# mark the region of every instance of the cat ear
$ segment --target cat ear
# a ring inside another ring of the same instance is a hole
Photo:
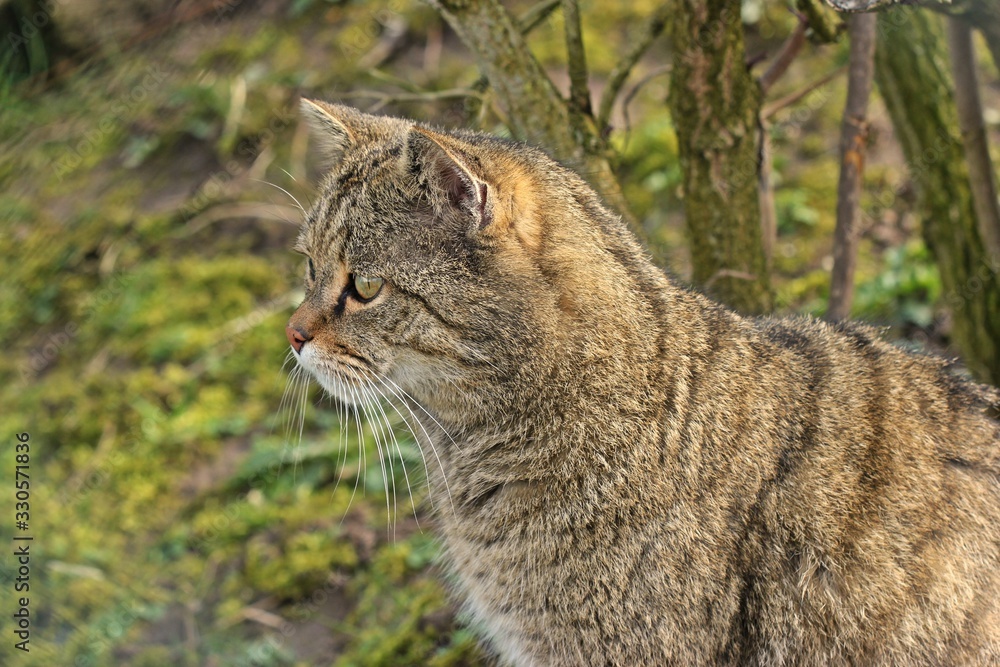
[[[339,163],[345,153],[358,143],[360,129],[364,123],[364,114],[350,107],[302,98],[300,102],[301,114],[310,127],[312,138],[318,146],[322,163],[328,167]]]
[[[474,155],[470,147],[458,139],[417,126],[411,129],[407,144],[407,153],[411,168],[417,172],[420,179],[437,194],[441,195],[450,206],[461,209],[473,217],[478,229],[483,229],[492,223],[491,187],[488,182],[479,159]]]

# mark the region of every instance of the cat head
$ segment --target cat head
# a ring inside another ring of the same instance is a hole
[[[298,360],[329,392],[349,403],[402,391],[440,412],[460,414],[517,392],[520,383],[535,381],[557,357],[570,355],[567,336],[582,331],[594,308],[604,307],[612,292],[596,297],[606,279],[627,273],[619,262],[600,267],[613,246],[594,217],[609,216],[583,181],[534,148],[479,133],[441,131],[406,120],[368,115],[348,107],[304,100],[302,109],[329,168],[294,248],[306,257],[306,298],[291,318],[286,332]],[[613,219],[619,237],[624,228]]]

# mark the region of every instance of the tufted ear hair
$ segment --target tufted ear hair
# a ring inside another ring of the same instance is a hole
[[[318,147],[321,160],[325,167],[331,167],[341,161],[344,155],[360,141],[367,125],[371,124],[373,118],[353,108],[346,106],[302,98],[300,102],[301,114],[310,127],[310,135]]]
[[[418,178],[442,204],[461,210],[474,219],[477,229],[483,229],[493,222],[494,188],[474,148],[459,139],[414,125],[408,136],[406,153],[410,169],[415,172]]]

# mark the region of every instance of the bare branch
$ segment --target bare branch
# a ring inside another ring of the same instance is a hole
[[[381,36],[372,49],[357,61],[357,66],[364,70],[380,67],[393,57],[399,50],[406,38],[409,23],[399,15],[392,15],[383,24],[384,30]]]
[[[787,107],[795,104],[817,89],[825,85],[847,70],[847,66],[842,66],[833,70],[816,81],[810,84],[801,90],[779,99],[763,107],[761,111],[761,117],[767,119],[779,111]]]
[[[713,274],[703,285],[704,289],[708,290],[714,285],[717,280],[724,278],[730,278],[752,282],[757,280],[757,276],[748,272],[729,269],[720,269]]]
[[[1000,257],[1000,206],[997,199],[997,192],[979,95],[971,28],[965,21],[950,17],[947,21],[947,32],[955,89],[955,99],[965,155],[968,164],[971,192],[980,234],[988,254],[994,257]]]
[[[601,131],[608,126],[614,104],[625,82],[638,61],[664,29],[672,8],[671,3],[664,3],[655,10],[642,27],[635,39],[630,40],[631,46],[623,57],[615,66],[609,75],[609,79],[601,97],[598,109],[597,126]]]
[[[883,9],[897,5],[913,5],[930,6],[934,5],[947,6],[951,4],[951,0],[825,0],[826,4],[839,11],[851,13],[868,12]]]
[[[874,77],[874,57],[877,29],[877,16],[870,14],[860,14],[849,18],[850,53],[847,97],[841,128],[840,153],[840,171],[833,253],[834,257],[829,304],[825,319],[832,321],[843,320],[849,316],[853,295],[853,285],[860,228],[860,195],[868,132],[867,109]]]
[[[769,129],[765,117],[760,117],[760,163],[758,175],[759,203],[761,224],[762,244],[768,271],[772,266],[774,250],[777,242],[777,217],[774,194],[773,179],[773,160]],[[764,95],[787,70],[806,42],[806,33],[809,26],[807,18],[800,14],[797,26],[785,42],[769,67],[759,80]]]
[[[570,87],[569,109],[572,117],[588,116],[592,114],[587,67],[580,20],[579,8],[577,0],[562,0],[562,7],[564,20]]]
[[[561,0],[543,0],[527,10],[517,18],[517,24],[522,34],[526,35],[548,18],[560,4]]]
[[[793,32],[786,41],[770,66],[760,78],[760,84],[765,95],[773,85],[787,70],[805,43],[806,32],[808,28],[808,22],[804,17],[800,16],[799,22]]]
[[[653,79],[664,74],[670,74],[672,70],[672,64],[667,64],[656,67],[642,77],[629,91],[623,98],[622,106],[622,110],[625,122],[626,133],[631,132],[631,124],[629,114],[629,106],[634,97],[638,94],[643,87]]]
[[[352,91],[341,93],[339,97],[348,98],[369,98],[377,100],[370,111],[376,111],[391,103],[406,102],[423,102],[436,101],[444,99],[469,98],[482,98],[482,94],[472,89],[463,88],[435,91],[426,91],[407,93],[388,93],[375,90],[366,90]]]

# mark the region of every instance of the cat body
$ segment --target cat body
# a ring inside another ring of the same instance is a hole
[[[650,263],[636,240],[578,176],[530,147],[472,132],[442,132],[405,120],[368,116],[349,108],[308,101],[302,106],[333,165],[297,245],[310,258],[306,297],[287,330],[300,362],[332,393],[352,402],[363,388],[403,400],[427,459],[428,481],[459,597],[489,644],[506,663],[521,665],[1000,665],[1000,426],[994,417],[1000,398],[995,390],[958,379],[936,358],[905,353],[863,326],[741,317],[676,284]]]

